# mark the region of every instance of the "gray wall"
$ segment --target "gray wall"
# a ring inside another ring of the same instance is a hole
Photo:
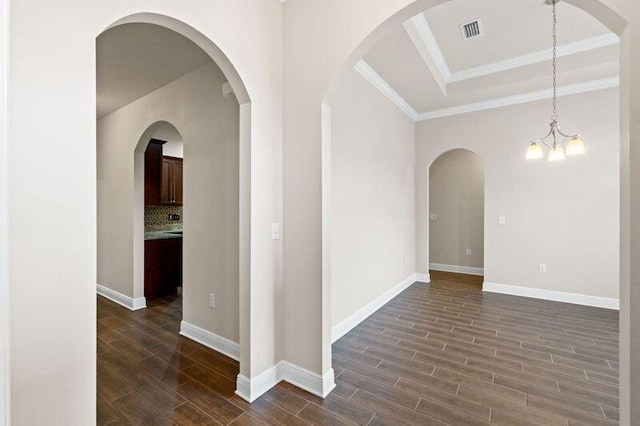
[[[485,191],[484,264],[485,282],[617,299],[619,295],[619,218],[620,206],[619,183],[619,148],[620,144],[618,88],[563,97],[558,100],[561,123],[566,132],[581,132],[587,148],[586,156],[570,158],[561,163],[550,163],[545,160],[527,161],[524,157],[529,140],[541,136],[548,129],[550,106],[548,100],[421,122],[416,127],[417,177],[417,272],[427,271],[429,255],[429,214],[428,210],[429,166],[442,153],[454,148],[468,149],[479,155],[485,166]],[[547,264],[548,274],[538,274],[538,264]],[[497,218],[502,215],[506,216],[506,225],[499,225]]]
[[[332,105],[332,124],[331,165],[332,169],[331,226],[331,316],[332,327],[414,273],[415,219],[414,187],[415,183],[415,124],[356,72],[352,70],[341,85],[338,95]]]
[[[140,254],[142,228],[136,225],[136,220],[143,212],[142,199],[134,186],[134,181],[141,178],[142,165],[138,162],[134,172],[134,150],[138,149],[138,160],[147,141],[137,142],[148,126],[160,120],[167,121],[175,126],[184,139],[184,197],[183,316],[184,320],[235,342],[239,342],[238,229],[239,106],[235,98],[224,98],[220,88],[225,78],[217,66],[212,63],[200,68],[132,103],[98,120],[98,284],[132,297],[142,297],[140,262],[133,262]],[[208,293],[216,293],[216,309],[211,309],[208,305]]]
[[[429,171],[429,261],[432,269],[449,270],[448,266],[459,267],[483,268],[484,262],[484,166],[480,158],[471,151],[457,149],[444,153],[431,164]],[[482,273],[473,269],[462,268],[457,271],[467,273]],[[471,249],[471,254],[467,256],[467,249]],[[436,215],[435,219],[430,215]]]

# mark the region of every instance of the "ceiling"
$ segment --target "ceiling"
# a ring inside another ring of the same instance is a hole
[[[551,8],[542,0],[455,0],[427,10],[406,22],[372,48],[356,66],[357,70],[415,121],[551,97]],[[565,2],[559,2],[558,7],[558,82],[560,95],[614,86],[618,84],[619,39],[597,20],[583,11]],[[459,25],[480,19],[482,35],[465,41]]]
[[[194,43],[175,32],[156,25],[136,23],[121,25],[108,30],[97,38],[97,116],[102,117],[156,90],[211,61],[210,57]]]

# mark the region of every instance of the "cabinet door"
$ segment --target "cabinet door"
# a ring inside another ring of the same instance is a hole
[[[165,158],[162,159],[161,188],[161,205],[171,205],[173,200],[172,196],[172,181],[171,174],[172,164],[172,160]]]
[[[173,196],[174,204],[182,206],[183,204],[183,159],[174,159],[172,162],[172,172],[171,174],[173,182]]]
[[[152,139],[145,150],[145,187],[144,192],[145,205],[161,205],[161,180],[163,175],[162,170],[162,145],[163,141],[158,141]]]

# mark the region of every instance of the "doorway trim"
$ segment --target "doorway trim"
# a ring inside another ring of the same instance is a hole
[[[8,120],[9,116],[8,105],[9,89],[8,84],[9,62],[9,0],[0,0],[0,414],[0,424],[8,426],[11,422],[10,410],[11,406],[10,401],[10,303],[9,258],[8,249],[9,235],[8,182],[9,176],[8,163]]]
[[[114,22],[95,35],[96,38],[109,29],[126,24],[153,24],[172,31],[183,36],[202,49],[220,69],[229,83],[238,102],[239,112],[239,235],[239,349],[226,345],[211,346],[216,350],[237,359],[241,365],[237,383],[238,390],[242,380],[251,375],[251,276],[251,253],[252,237],[251,228],[252,224],[251,207],[252,194],[251,163],[252,134],[251,129],[251,100],[247,90],[238,72],[224,52],[210,39],[188,24],[172,17],[155,13],[142,12],[126,16]],[[134,197],[141,198],[134,200],[133,252],[134,257],[133,274],[133,302],[139,300],[138,304],[145,303],[144,294],[144,212],[135,211],[136,206],[144,205],[144,191],[136,191],[136,187],[145,187],[137,181],[144,178],[144,173],[135,173],[137,169],[144,170],[144,149],[140,152],[140,141],[155,124],[164,121],[176,126],[171,120],[159,118],[140,127],[145,130],[140,134],[134,155]],[[191,329],[185,328],[183,322],[180,333],[207,345],[215,340],[210,336],[221,337],[204,330],[209,338],[199,340],[195,333],[190,333]],[[248,401],[248,396],[242,393],[237,394]],[[183,136],[183,129],[176,127]],[[224,347],[232,349],[225,353]]]

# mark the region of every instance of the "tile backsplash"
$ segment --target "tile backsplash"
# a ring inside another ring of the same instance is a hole
[[[145,206],[145,232],[153,232],[164,231],[181,230],[183,227],[183,206]],[[179,215],[179,220],[168,220],[169,214],[174,215]]]

